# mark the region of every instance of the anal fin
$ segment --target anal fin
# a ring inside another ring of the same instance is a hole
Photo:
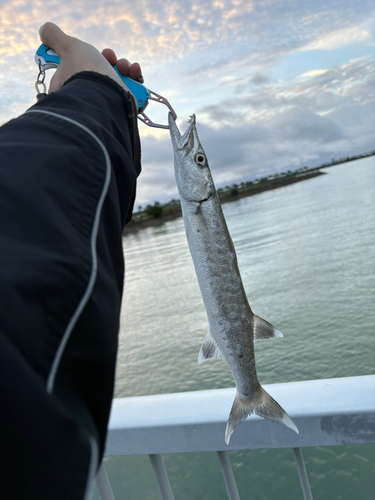
[[[217,344],[209,329],[202,344],[198,357],[198,364],[200,364],[207,360],[217,358],[222,360],[222,355],[220,350],[217,345]]]
[[[273,325],[258,316],[254,315],[253,320],[254,325],[253,330],[254,336],[254,340],[263,340],[276,337],[283,337],[282,333],[276,329]]]

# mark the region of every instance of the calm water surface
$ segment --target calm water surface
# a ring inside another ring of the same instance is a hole
[[[375,156],[327,169],[325,175],[226,204],[223,208],[236,250],[243,282],[253,311],[273,324],[284,334],[284,338],[256,344],[257,376],[261,383],[270,383],[371,374],[375,373],[375,309],[374,304],[375,272]],[[124,238],[126,273],[115,396],[120,397],[210,389],[235,386],[227,365],[219,359],[197,366],[197,356],[208,325],[185,235],[182,218]],[[375,445],[303,449],[314,500],[373,498],[375,486]],[[291,450],[258,450],[230,453],[241,499],[298,499],[302,496]],[[176,500],[206,499],[210,500],[227,498],[216,453],[174,455],[164,456]],[[159,499],[148,456],[105,459],[116,499]]]

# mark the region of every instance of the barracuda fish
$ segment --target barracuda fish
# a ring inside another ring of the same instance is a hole
[[[228,230],[220,202],[211,175],[206,156],[197,134],[195,114],[191,117],[189,125],[185,133],[181,136],[174,119],[170,113],[169,126],[174,151],[175,175],[181,201],[181,205],[187,238],[209,323],[209,329],[199,352],[198,363],[214,358],[224,358],[228,364],[235,380],[237,390],[226,428],[225,441],[227,445],[235,427],[253,413],[273,422],[281,422],[298,434],[298,429],[284,410],[259,384],[256,372],[253,340],[282,337],[281,333],[268,322],[253,314],[247,299],[238,267],[235,249]]]

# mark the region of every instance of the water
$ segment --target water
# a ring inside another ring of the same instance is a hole
[[[223,205],[229,229],[235,245],[242,277],[253,311],[271,322],[284,334],[284,338],[258,343],[256,349],[258,377],[261,383],[270,383],[371,374],[375,373],[375,314],[374,299],[375,277],[375,156],[327,169],[325,175]],[[115,396],[120,397],[221,388],[234,386],[231,374],[225,363],[216,360],[197,366],[197,356],[208,325],[185,236],[182,218],[125,237],[126,279],[122,314]],[[375,445],[303,449],[314,500],[374,498]],[[302,497],[291,449],[230,452],[241,499],[298,499]],[[227,498],[217,457],[214,453],[168,455],[164,458],[176,500],[201,499],[214,500]],[[105,459],[116,499],[159,499],[148,456]]]

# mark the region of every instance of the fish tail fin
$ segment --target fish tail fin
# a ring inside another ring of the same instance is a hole
[[[237,426],[250,415],[254,413],[268,421],[282,423],[298,434],[300,434],[296,426],[290,417],[276,401],[259,385],[259,396],[242,402],[237,393],[231,410],[226,429],[225,436],[225,440],[226,444],[229,444],[230,438],[236,426]]]

